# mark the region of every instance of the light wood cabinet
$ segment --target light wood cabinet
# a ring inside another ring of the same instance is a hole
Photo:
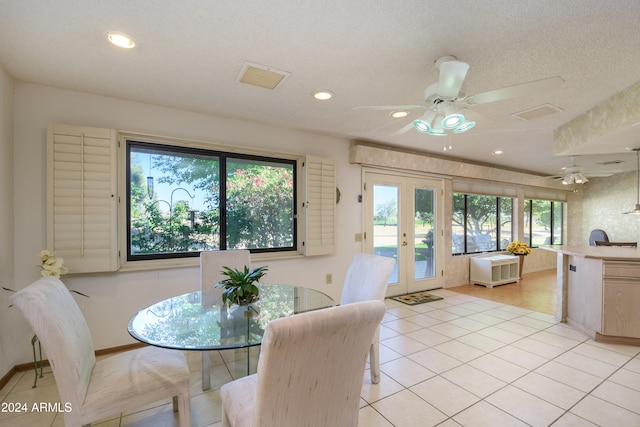
[[[558,269],[559,285],[558,290],[560,299],[557,308],[563,311],[556,316],[582,331],[595,340],[616,343],[640,345],[640,311],[637,307],[640,303],[640,252],[634,248],[570,248],[557,251],[560,255]],[[597,249],[606,249],[597,252]]]
[[[629,337],[640,338],[640,317],[638,307],[640,300],[640,267],[637,263],[605,261],[603,267],[603,302],[602,307],[603,313],[602,334],[621,337]]]
[[[510,255],[487,255],[483,256],[470,257],[470,283],[483,285],[489,288],[498,285],[515,282],[519,280],[519,257]]]

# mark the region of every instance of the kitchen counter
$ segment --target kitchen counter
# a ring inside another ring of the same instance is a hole
[[[550,245],[539,248],[557,253],[557,296],[558,300],[556,318],[560,321],[569,323],[596,340],[601,341],[640,345],[640,310],[636,309],[640,301],[640,249],[627,247],[603,247],[559,245]]]

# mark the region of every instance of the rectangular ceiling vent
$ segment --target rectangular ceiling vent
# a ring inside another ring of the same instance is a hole
[[[527,121],[532,120],[536,118],[555,113],[563,111],[562,109],[553,105],[549,104],[544,104],[539,106],[523,111],[516,113],[510,114],[514,117]]]
[[[291,73],[279,70],[255,63],[245,62],[236,81],[272,90],[276,90],[290,75]]]

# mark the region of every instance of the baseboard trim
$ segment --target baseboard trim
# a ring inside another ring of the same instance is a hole
[[[95,352],[96,357],[122,352],[144,347],[147,345],[143,343],[134,343],[130,344],[97,350]],[[35,369],[34,368],[34,363],[32,362],[16,365],[7,372],[0,380],[0,389],[2,389],[11,379],[16,373]],[[49,362],[46,359],[42,361],[44,366],[49,366]]]

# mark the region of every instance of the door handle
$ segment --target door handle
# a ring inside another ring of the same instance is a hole
[[[403,241],[402,244],[402,246],[407,246],[407,242],[405,241]]]

